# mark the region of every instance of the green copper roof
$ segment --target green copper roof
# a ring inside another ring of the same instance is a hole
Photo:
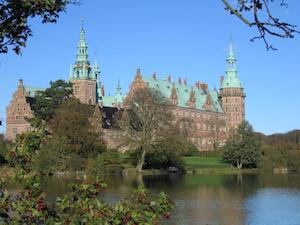
[[[37,91],[44,91],[45,89],[37,87],[29,86],[24,86],[25,90],[29,95],[29,97],[34,97]]]
[[[209,91],[206,93],[201,89],[194,86],[191,86],[168,81],[167,79],[155,79],[151,77],[147,77],[143,76],[142,78],[143,80],[149,88],[151,88],[159,90],[162,94],[168,98],[170,99],[173,87],[173,84],[176,90],[178,102],[177,106],[185,108],[189,108],[188,104],[190,97],[191,91],[193,90],[195,94],[196,104],[195,103],[195,108],[199,110],[205,110],[203,107],[206,102],[207,96],[210,95],[212,99],[213,105],[213,111],[216,112],[223,112],[222,108],[219,101],[217,91]]]
[[[119,104],[123,104],[124,100],[124,96],[122,96],[121,85],[120,87],[120,83],[119,81],[116,89],[116,91],[115,96],[104,96],[100,97],[102,98],[101,102],[102,100],[102,105],[105,107],[115,107]]]
[[[237,75],[236,60],[233,50],[233,48],[232,41],[230,44],[228,57],[226,61],[227,61],[227,65],[226,76],[222,83],[221,88],[242,88],[242,85]]]

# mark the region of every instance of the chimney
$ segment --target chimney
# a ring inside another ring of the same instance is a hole
[[[207,91],[208,89],[208,85],[204,83],[202,83],[201,85],[200,83],[200,87],[203,91]]]
[[[156,73],[155,71],[152,75],[152,77],[156,82]]]
[[[184,85],[187,86],[187,81],[188,80],[184,79]]]
[[[179,76],[178,83],[180,86],[181,84],[181,78]]]
[[[171,84],[171,80],[173,79],[171,79],[171,75],[168,75],[168,80]]]
[[[222,84],[224,80],[224,76],[222,75],[221,74],[220,81],[220,87],[222,87]]]
[[[105,94],[104,85],[101,85],[101,95],[104,96]]]

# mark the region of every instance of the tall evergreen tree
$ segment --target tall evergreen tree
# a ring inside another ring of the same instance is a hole
[[[256,167],[261,157],[261,143],[260,139],[254,131],[252,127],[249,123],[245,121],[240,124],[237,129],[232,131],[232,132],[229,136],[223,149],[224,149],[223,158],[226,162],[230,163],[240,169],[247,167]]]

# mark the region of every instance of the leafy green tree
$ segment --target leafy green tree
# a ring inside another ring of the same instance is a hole
[[[124,134],[124,138],[125,144],[129,145],[133,149],[139,149],[140,151],[139,159],[136,167],[138,172],[141,172],[144,165],[146,153],[151,150],[152,146],[159,142],[159,141],[169,133],[173,131],[173,127],[172,120],[173,116],[171,111],[168,107],[167,100],[160,92],[153,89],[147,88],[143,88],[135,91],[133,95],[129,98],[127,103],[128,109],[124,111],[122,118],[121,124],[121,128]]]
[[[50,87],[46,89],[43,91],[38,91],[35,96],[33,106],[34,118],[32,119],[33,125],[38,126],[41,124],[41,121],[47,121],[52,118],[57,107],[62,103],[67,101],[73,97],[72,84],[63,80],[58,80],[54,82],[50,81]]]
[[[6,156],[7,158],[7,153],[9,148],[9,144],[11,144],[6,140],[4,135],[2,134],[0,134],[0,165],[7,163]]]
[[[175,167],[182,171],[185,171],[184,165],[183,156],[190,155],[194,155],[198,153],[197,148],[187,141],[187,139],[181,136],[177,135],[164,137],[162,139],[152,146],[146,154],[145,158],[144,169],[167,169],[171,167]],[[131,163],[136,166],[139,160],[140,154],[140,149],[136,149],[131,151],[129,155],[131,160]]]
[[[255,167],[260,160],[261,156],[261,142],[257,135],[255,134],[251,125],[247,122],[242,122],[237,129],[233,130],[229,136],[223,149],[223,159],[227,162],[239,168],[239,169],[247,167]]]
[[[47,173],[55,171],[84,170],[86,161],[89,157],[94,157],[98,154],[106,150],[106,146],[102,139],[100,131],[91,124],[91,120],[93,108],[92,106],[81,104],[78,99],[73,98],[60,104],[54,113],[52,117],[46,124],[49,133],[45,139],[39,153],[35,155],[34,166],[40,173]]]
[[[106,149],[103,141],[100,134],[95,129],[91,124],[89,119],[91,116],[93,108],[88,105],[81,104],[78,99],[74,98],[61,104],[57,109],[54,114],[53,118],[49,121],[49,125],[50,131],[52,138],[63,138],[66,143],[68,152],[78,154],[85,158],[91,157],[96,155]]]
[[[36,17],[40,17],[42,19],[42,23],[56,23],[60,13],[65,11],[67,4],[79,4],[79,1],[73,0],[2,0],[0,3],[0,45],[0,53],[7,53],[11,45],[13,51],[17,54],[21,54],[21,47],[25,47],[28,37],[32,35],[32,31],[28,21],[32,18]]]

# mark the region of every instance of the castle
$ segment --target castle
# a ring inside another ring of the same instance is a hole
[[[73,85],[73,93],[83,104],[98,105],[102,111],[104,123],[104,137],[109,147],[116,147],[121,134],[115,129],[110,129],[110,118],[115,112],[124,108],[124,103],[127,97],[133,94],[137,89],[149,87],[158,90],[167,98],[172,111],[181,129],[186,129],[190,140],[200,151],[212,149],[212,145],[223,145],[226,139],[226,133],[232,128],[236,128],[241,122],[245,120],[245,105],[244,101],[245,97],[244,90],[237,75],[236,60],[231,42],[227,62],[226,76],[221,76],[220,83],[220,90],[209,90],[208,85],[197,81],[195,85],[188,85],[186,80],[180,78],[176,81],[169,76],[163,79],[158,79],[156,75],[148,76],[144,76],[138,68],[129,90],[127,96],[122,95],[120,84],[117,85],[115,96],[105,95],[104,85],[100,81],[100,70],[96,61],[94,65],[89,62],[88,51],[88,46],[85,37],[85,29],[81,27],[75,64],[70,67],[70,75],[69,79]],[[28,86],[24,86],[23,81],[20,80],[16,91],[13,95],[13,98],[7,107],[6,122],[6,135],[7,139],[12,140],[20,133],[31,130],[30,124],[27,122],[26,117],[31,117],[33,113],[31,108],[31,104],[36,91],[41,89]]]

